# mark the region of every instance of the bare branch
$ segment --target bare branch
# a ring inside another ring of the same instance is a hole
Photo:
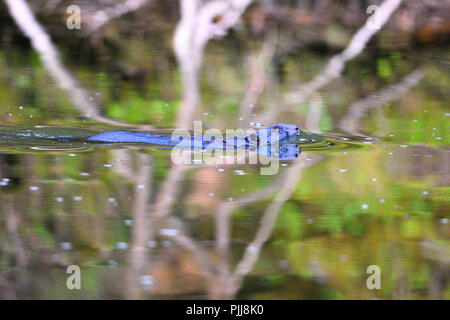
[[[205,46],[210,39],[224,36],[230,28],[236,25],[242,14],[251,2],[251,0],[215,0],[204,3],[198,0],[180,0],[181,8],[181,19],[176,29],[174,37],[174,49],[179,64],[183,79],[184,95],[181,109],[178,114],[177,126],[186,128],[190,127],[197,107],[200,101],[198,75],[202,62]]]
[[[247,247],[243,257],[236,267],[233,276],[234,286],[239,287],[243,277],[251,271],[259,256],[262,247],[269,238],[275,226],[278,215],[283,205],[291,196],[297,187],[303,171],[306,168],[317,162],[320,158],[312,153],[307,155],[314,160],[308,162],[298,159],[294,165],[287,169],[286,176],[281,188],[274,199],[267,208],[263,216],[258,230],[253,240]]]
[[[120,17],[129,13],[137,10],[149,2],[151,0],[128,0],[119,3],[112,7],[101,10],[95,12],[86,19],[88,25],[88,29],[87,34],[94,32],[99,29],[105,24],[111,20]]]
[[[30,40],[33,47],[39,54],[44,67],[53,78],[57,85],[68,94],[74,104],[82,115],[95,120],[113,125],[126,126],[131,126],[126,124],[106,118],[99,113],[98,106],[93,103],[89,98],[89,94],[81,87],[76,79],[72,75],[63,65],[59,56],[57,49],[44,29],[35,18],[33,14],[25,0],[4,0],[12,17],[17,25]],[[147,129],[152,126],[146,126]]]
[[[358,30],[358,31],[352,38],[349,44],[345,50],[331,58],[325,68],[311,81],[303,85],[297,90],[286,95],[285,99],[287,103],[300,103],[308,99],[310,95],[319,90],[336,78],[340,77],[347,61],[351,60],[361,53],[367,45],[370,40],[379,30],[373,27],[368,19],[366,24]],[[403,0],[385,0],[380,6],[377,12],[378,23],[380,28],[385,25],[395,10],[399,7]]]
[[[139,172],[135,175],[133,217],[133,221],[131,233],[132,240],[129,257],[129,262],[128,283],[127,288],[128,298],[138,298],[139,292],[139,277],[143,272],[148,263],[146,242],[153,237],[151,235],[153,230],[150,224],[150,217],[148,214],[148,204],[151,193],[151,185],[153,169],[152,159],[148,154],[139,153]],[[140,185],[148,186],[148,188],[141,188]]]
[[[24,0],[5,0],[11,15],[16,23],[22,31],[31,41],[33,47],[39,54],[44,66],[55,80],[58,86],[69,94],[76,105],[85,116],[97,116],[98,112],[96,106],[89,100],[86,92],[79,86],[77,82],[67,70],[63,66],[59,57],[57,50],[47,33],[35,18],[28,5]]]
[[[365,98],[354,103],[348,108],[347,115],[340,121],[339,128],[344,132],[355,135],[362,135],[358,129],[358,125],[361,120],[366,114],[368,110],[381,106],[391,101],[399,99],[403,95],[407,93],[410,89],[419,84],[419,83],[424,76],[422,69],[417,69],[403,78],[401,82],[390,86],[379,91]]]
[[[262,49],[256,54],[251,54],[248,59],[249,59],[248,63],[249,67],[248,74],[249,79],[248,82],[247,87],[239,107],[241,116],[247,121],[250,116],[252,108],[250,107],[256,105],[261,95],[264,91],[268,81],[270,82],[270,78],[273,74],[270,63],[276,51],[276,44],[277,32],[270,32],[267,36],[262,46]]]

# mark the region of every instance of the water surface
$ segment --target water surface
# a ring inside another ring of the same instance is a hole
[[[206,128],[247,128],[290,122],[306,129],[311,109],[318,108],[318,127],[312,129],[325,140],[302,145],[302,152],[296,161],[282,161],[277,175],[260,175],[260,165],[240,164],[174,166],[170,150],[144,145],[88,145],[81,143],[42,144],[25,135],[21,141],[0,139],[0,297],[42,299],[166,298],[325,299],[368,299],[449,298],[448,278],[449,248],[449,126],[447,57],[444,49],[389,46],[385,43],[372,45],[366,54],[348,64],[344,76],[323,89],[313,102],[282,108],[279,96],[295,83],[312,78],[330,55],[314,47],[302,48],[301,59],[295,54],[284,56],[278,71],[256,105],[243,106],[247,117],[242,117],[241,97],[246,87],[244,68],[246,59],[255,53],[248,48],[213,43],[207,49],[202,76],[202,104],[196,115]],[[138,33],[124,40],[108,39],[115,45],[89,43],[74,38],[59,42],[65,63],[91,95],[90,99],[101,105],[106,116],[132,125],[151,124],[158,130],[171,131],[180,102],[179,74],[169,45],[163,41],[143,40]],[[59,137],[76,132],[81,136],[113,127],[80,116],[65,93],[60,91],[46,72],[35,53],[26,45],[0,40],[0,125],[25,134],[39,132],[39,126],[52,126]],[[357,124],[359,135],[345,133],[339,125],[352,103],[399,81],[423,63],[424,79],[401,97],[370,110]],[[65,269],[74,263],[82,269],[82,290],[67,290]],[[380,266],[383,289],[370,291],[366,286],[367,268],[372,265]],[[74,43],[79,45],[79,51],[73,52]]]

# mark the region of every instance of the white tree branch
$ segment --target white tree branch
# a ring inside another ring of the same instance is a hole
[[[226,35],[229,29],[235,26],[238,22],[242,14],[251,2],[251,0],[217,0],[209,1],[205,3],[199,0],[180,0],[181,12],[181,19],[176,29],[174,36],[174,49],[179,64],[183,79],[184,95],[182,105],[178,114],[177,127],[190,127],[194,116],[195,110],[200,100],[198,80],[198,76],[202,63],[205,46],[210,39]]]
[[[391,101],[398,99],[419,83],[424,76],[422,69],[417,69],[403,78],[401,82],[387,87],[367,97],[352,104],[348,109],[347,114],[339,123],[339,128],[344,132],[355,135],[361,135],[358,129],[358,125],[362,118],[366,115],[368,110],[374,108],[381,106]]]
[[[126,0],[115,5],[115,6],[94,12],[92,15],[88,16],[87,22],[88,26],[88,30],[87,33],[92,33],[100,28],[109,21],[117,18],[137,10],[141,7],[148,3],[151,0]]]
[[[63,65],[59,56],[57,49],[44,29],[35,18],[30,8],[25,0],[4,0],[12,17],[15,22],[20,29],[30,40],[33,48],[38,52],[44,67],[53,78],[56,84],[69,95],[73,104],[77,107],[80,113],[84,116],[91,118],[95,120],[114,125],[123,126],[129,125],[103,117],[100,113],[97,105],[90,100],[88,92],[83,89],[69,71]],[[139,128],[151,128],[151,126],[142,126]]]
[[[311,81],[301,86],[297,90],[286,95],[286,103],[300,103],[308,99],[310,95],[319,90],[334,79],[340,77],[341,74],[345,66],[346,62],[354,58],[362,52],[370,40],[379,30],[379,29],[374,28],[370,20],[368,19],[364,26],[360,28],[352,38],[349,44],[345,50],[331,58],[325,68]],[[395,10],[399,7],[403,0],[385,0],[380,6],[376,13],[377,17],[377,25],[381,28],[385,25]]]

